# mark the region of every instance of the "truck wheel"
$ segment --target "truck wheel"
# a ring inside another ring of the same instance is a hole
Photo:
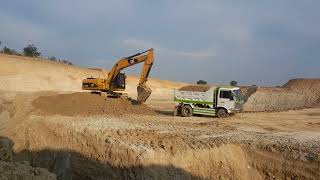
[[[221,118],[225,118],[228,117],[229,114],[228,113],[226,109],[221,108],[219,109],[218,109],[217,113],[217,117]]]
[[[188,105],[186,105],[182,107],[181,110],[181,115],[184,117],[188,117],[192,116],[193,112],[191,107]]]

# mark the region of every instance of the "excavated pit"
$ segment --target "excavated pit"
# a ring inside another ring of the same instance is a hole
[[[276,135],[271,138],[269,133],[259,139],[255,137],[262,135],[264,131],[257,133],[249,132],[244,136],[244,131],[238,131],[233,127],[223,124],[228,121],[198,119],[190,123],[188,119],[167,119],[163,116],[144,116],[138,113],[136,117],[102,116],[48,116],[44,114],[33,113],[38,110],[39,106],[35,109],[31,105],[41,98],[56,98],[61,96],[57,94],[43,93],[45,94],[22,94],[15,97],[7,96],[3,100],[5,107],[14,106],[13,116],[6,116],[8,124],[0,124],[0,129],[4,127],[7,131],[0,131],[12,138],[15,144],[13,161],[31,168],[43,168],[56,175],[57,179],[64,180],[73,179],[216,179],[313,179],[320,176],[318,169],[320,163],[319,152],[315,150],[319,144],[313,139],[307,147],[303,141],[292,145],[292,139],[284,135],[280,137]],[[28,172],[36,173],[40,170],[30,170],[26,168]],[[68,96],[62,96],[68,105]],[[20,169],[14,169],[9,172],[20,172]],[[9,167],[19,167],[15,164]],[[200,124],[196,121],[205,121]],[[12,108],[7,108],[3,113]],[[7,162],[2,165],[7,167]],[[76,97],[72,93],[70,97]]]
[[[52,115],[56,114],[68,116],[82,116],[103,115],[101,114],[108,115],[117,116],[129,114],[135,114],[154,115],[157,113],[152,109],[145,105],[141,104],[134,100],[127,98],[123,97],[119,98],[111,98],[89,93],[73,93],[71,94],[60,94],[48,96],[42,96],[34,100],[32,104],[38,111],[42,115]]]
[[[138,150],[130,148],[114,143],[113,144],[102,142],[98,139],[90,138],[83,140],[73,137],[77,139],[77,142],[72,141],[72,146],[71,150],[63,149],[42,149],[24,150],[16,154],[17,161],[23,161],[30,162],[31,166],[44,168],[57,175],[57,179],[63,180],[76,179],[82,180],[83,179],[276,179],[312,179],[320,175],[318,170],[319,162],[305,162],[293,159],[288,159],[283,155],[270,151],[266,151],[257,147],[234,144],[223,144],[210,148],[194,149],[190,148],[174,153],[164,150],[156,150],[152,149]],[[270,146],[265,149],[271,148],[276,149],[276,146]]]

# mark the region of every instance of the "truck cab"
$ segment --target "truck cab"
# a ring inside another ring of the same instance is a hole
[[[229,114],[230,113],[233,113],[241,111],[242,109],[241,96],[241,92],[239,88],[237,87],[221,87],[220,89],[219,87],[217,102],[217,107],[215,108],[223,108],[227,110]]]
[[[211,116],[215,116],[223,118],[242,110],[243,101],[240,89],[239,87],[227,86],[222,86],[218,87],[211,87],[208,91],[204,92],[185,91],[175,90],[174,95],[174,101],[176,102],[175,111],[174,115],[180,115],[184,117],[188,117],[194,114],[206,115]]]

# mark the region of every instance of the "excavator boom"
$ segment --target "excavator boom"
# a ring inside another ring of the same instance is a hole
[[[106,92],[121,91],[125,89],[125,75],[121,73],[120,74],[121,70],[139,63],[144,62],[144,64],[137,89],[138,96],[137,98],[138,102],[142,103],[146,101],[151,94],[151,90],[146,84],[147,79],[148,81],[149,74],[153,64],[154,60],[154,54],[153,49],[149,49],[149,50],[127,57],[120,59],[113,67],[109,73],[107,79],[93,78],[88,78],[83,80],[82,89],[87,90],[103,91]]]

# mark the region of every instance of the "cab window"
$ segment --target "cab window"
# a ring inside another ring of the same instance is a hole
[[[225,98],[230,99],[232,95],[232,92],[230,91],[222,90],[220,93],[220,98]]]

